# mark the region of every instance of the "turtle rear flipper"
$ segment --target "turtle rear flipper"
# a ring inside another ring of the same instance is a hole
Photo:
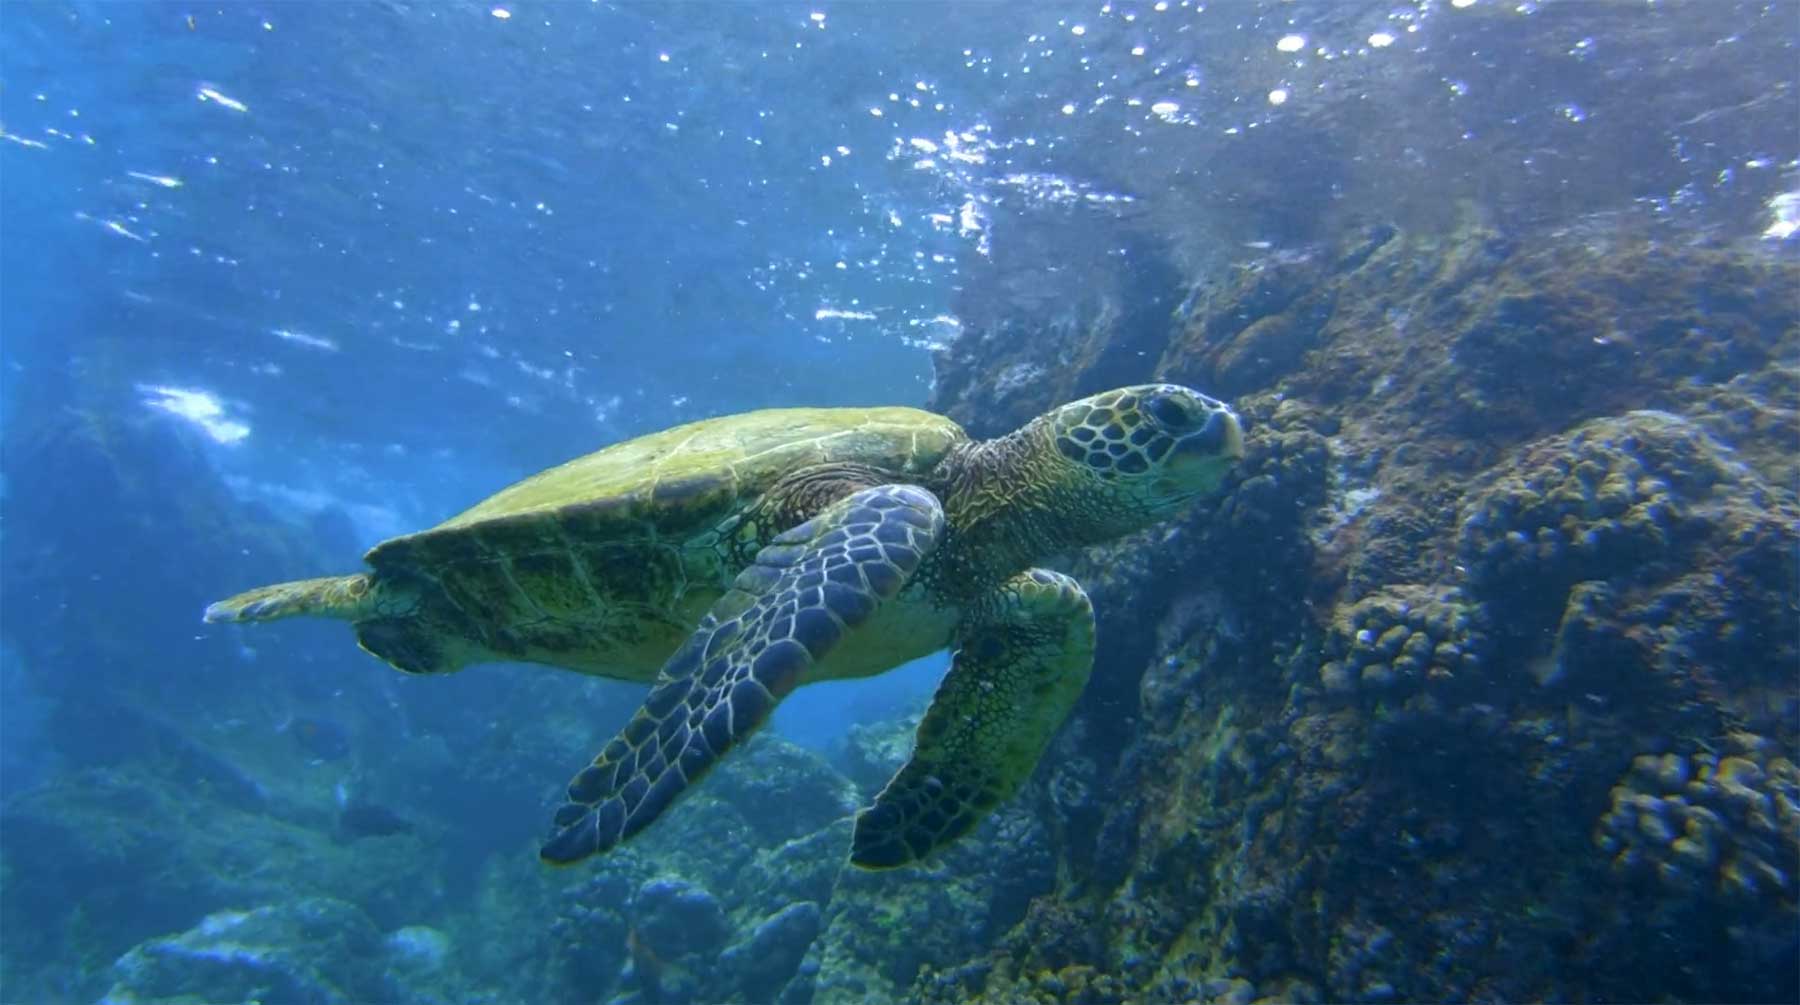
[[[264,621],[296,616],[334,617],[353,620],[367,613],[371,599],[370,576],[359,573],[281,583],[250,590],[208,606],[203,617],[208,623]]]
[[[960,629],[954,661],[918,729],[913,756],[855,821],[852,863],[868,869],[894,868],[919,859],[965,834],[1028,778],[1048,743],[1076,701],[1092,669],[1095,625],[1090,601],[1075,581],[1059,573],[1035,569],[1020,574],[997,589],[994,602]]]
[[[911,485],[884,485],[865,489],[839,500],[813,519],[773,539],[703,618],[698,629],[664,666],[650,695],[629,723],[568,786],[568,801],[554,815],[555,832],[539,851],[544,861],[566,865],[614,847],[648,825],[727,751],[764,722],[776,703],[800,683],[806,670],[829,653],[846,632],[862,626],[882,602],[893,597],[943,536],[944,518],[940,502],[928,491]]]

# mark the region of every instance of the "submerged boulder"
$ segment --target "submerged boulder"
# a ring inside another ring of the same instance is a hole
[[[344,1005],[373,1000],[400,1002],[411,998],[384,972],[387,958],[382,934],[366,916],[350,904],[326,898],[310,898],[246,911],[222,911],[209,915],[187,932],[147,941],[122,956],[115,965],[116,983],[102,1000],[103,1005],[184,1005],[197,1001],[231,1002],[263,1000],[304,1005]]]
[[[796,975],[808,950],[821,930],[822,913],[818,904],[812,901],[798,901],[776,912],[758,924],[748,937],[727,949],[720,957],[721,971],[732,974],[747,999],[754,1002],[769,1001]]]

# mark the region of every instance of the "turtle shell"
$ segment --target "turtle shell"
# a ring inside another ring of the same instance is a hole
[[[734,524],[734,517],[784,475],[817,464],[856,463],[908,476],[929,470],[967,436],[951,419],[909,407],[767,410],[704,420],[622,442],[524,479],[435,527],[380,543],[364,556],[380,578],[414,583],[426,605],[403,625],[365,625],[364,646],[405,668],[389,649],[437,650],[442,641],[461,653],[452,659],[413,659],[434,669],[497,658],[552,663],[611,676],[640,677],[655,668],[733,574],[721,549],[712,547]]]

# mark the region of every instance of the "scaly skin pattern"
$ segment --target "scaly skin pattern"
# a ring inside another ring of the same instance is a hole
[[[979,597],[1044,556],[1122,536],[1174,514],[1195,497],[1214,489],[1242,451],[1241,430],[1224,405],[1175,385],[1151,385],[1103,393],[1059,408],[1004,437],[955,449],[924,483],[943,498],[950,528],[933,566],[922,573],[946,596]]]
[[[1091,603],[1077,583],[1062,573],[1033,568],[1010,579],[958,629],[954,661],[919,727],[911,759],[855,821],[852,863],[865,868],[892,868],[916,861],[965,834],[1027,780],[1053,735],[1076,702],[1091,672],[1094,652],[1094,619]]]
[[[224,601],[210,605],[204,613],[204,620],[210,622],[272,620],[324,610],[348,612],[352,617],[373,612],[370,593],[371,579],[367,574],[351,574],[280,583],[251,590]]]

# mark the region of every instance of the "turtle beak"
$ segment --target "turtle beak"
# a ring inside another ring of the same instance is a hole
[[[1180,505],[1195,497],[1216,491],[1231,470],[1244,456],[1244,439],[1240,422],[1234,413],[1222,406],[1211,410],[1197,429],[1180,439],[1174,448],[1166,476],[1158,485],[1168,505]]]
[[[1213,411],[1199,430],[1183,438],[1177,445],[1176,450],[1180,453],[1197,458],[1211,458],[1235,462],[1242,459],[1244,453],[1243,436],[1240,422],[1231,411],[1222,407]]]

